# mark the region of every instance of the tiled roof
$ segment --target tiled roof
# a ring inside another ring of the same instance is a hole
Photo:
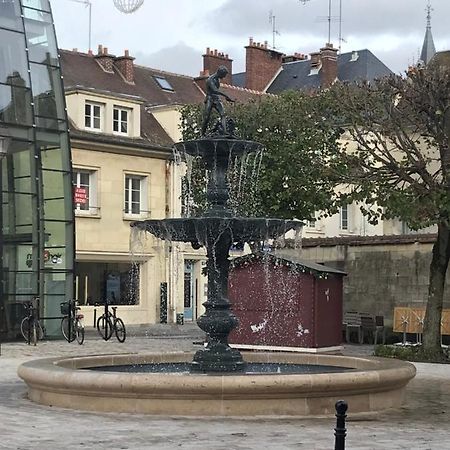
[[[338,55],[338,79],[341,81],[351,81],[366,80],[371,81],[374,79],[392,74],[392,71],[377,58],[373,53],[366,49],[355,52],[349,52]],[[301,90],[315,89],[320,87],[320,72],[315,74],[311,74],[311,60],[302,60],[283,64],[282,69],[267,90],[270,93],[277,94],[288,89]]]
[[[245,72],[241,72],[241,73],[232,74],[232,82],[234,86],[243,87],[245,87],[246,78],[246,74]]]
[[[443,51],[437,52],[434,56],[431,61],[432,64],[436,64],[442,66],[444,66],[450,68],[450,50],[446,50],[448,51]]]
[[[222,84],[220,90],[222,91],[238,102],[243,103],[260,98],[263,96],[267,95],[266,93],[245,88],[242,87]]]
[[[134,66],[135,84],[126,83],[118,72],[110,73],[104,71],[93,56],[83,53],[61,50],[61,64],[66,88],[77,87],[91,88],[110,92],[114,94],[123,94],[142,98],[148,105],[172,105],[196,103],[203,101],[203,96],[191,77],[171,73],[136,65]],[[173,91],[162,90],[155,80],[154,76],[164,77],[173,87]]]

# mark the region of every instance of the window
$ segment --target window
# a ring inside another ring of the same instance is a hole
[[[101,130],[101,117],[102,105],[99,104],[86,102],[85,107],[85,128],[92,130]]]
[[[133,175],[125,175],[125,193],[124,191],[125,198],[124,207],[124,211],[126,215],[138,215],[142,216],[143,214],[148,212],[146,209],[145,200],[147,197],[146,192],[147,178],[143,176]]]
[[[315,217],[308,220],[305,220],[305,226],[308,228],[312,229],[316,229],[317,227],[317,220]]]
[[[128,126],[129,114],[129,110],[117,107],[114,107],[113,112],[113,132],[116,133],[124,134],[128,134]]]
[[[173,87],[171,85],[167,79],[163,77],[159,76],[155,76],[153,77],[161,89],[168,91],[174,91]]]
[[[348,205],[343,205],[340,209],[340,229],[343,230],[349,230],[349,209]]]
[[[74,197],[75,213],[87,213],[94,214],[98,212],[98,208],[96,205],[96,171],[80,170],[75,169],[73,175]]]

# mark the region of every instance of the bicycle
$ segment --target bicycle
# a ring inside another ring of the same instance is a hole
[[[35,297],[30,301],[25,303],[25,307],[28,311],[28,314],[23,319],[21,323],[20,328],[22,334],[29,346],[32,342],[35,347],[38,340],[42,340],[44,336],[44,330],[39,320],[39,297]]]
[[[84,315],[77,312],[82,308],[77,306],[77,301],[61,302],[60,304],[61,314],[65,315],[64,316],[61,321],[61,331],[64,337],[69,343],[72,342],[76,339],[79,345],[83,344],[85,336],[84,326],[82,322]]]
[[[108,303],[105,299],[104,306],[104,313],[95,320],[94,318],[94,323],[100,336],[106,341],[110,339],[114,330],[116,337],[119,342],[123,343],[126,338],[126,329],[123,320],[117,317],[116,313],[117,307],[110,307],[113,311],[112,314],[109,310]],[[100,306],[100,304],[96,303],[95,306]],[[96,309],[93,316],[95,317],[96,313]]]

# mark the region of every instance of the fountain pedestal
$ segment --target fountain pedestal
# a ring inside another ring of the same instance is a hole
[[[238,324],[237,317],[231,312],[228,295],[229,251],[232,241],[230,233],[222,233],[215,242],[208,239],[207,245],[207,255],[208,299],[204,304],[206,311],[197,321],[198,326],[208,335],[206,347],[195,354],[191,368],[192,372],[233,372],[240,371],[245,368],[245,364],[239,351],[230,347],[228,343],[228,335]]]

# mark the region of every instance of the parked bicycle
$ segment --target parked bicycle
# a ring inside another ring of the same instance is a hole
[[[81,308],[77,306],[77,301],[61,302],[60,307],[61,312],[64,316],[61,321],[61,331],[64,337],[68,342],[72,342],[76,339],[79,344],[82,345],[84,341],[85,336],[85,332],[84,327],[82,320],[84,317],[84,315],[78,312]]]
[[[117,307],[112,306],[111,309],[113,310],[112,314],[107,300],[105,300],[104,305],[104,311],[102,315],[95,319],[96,315],[96,308],[94,311],[94,323],[100,335],[105,341],[109,340],[114,332],[118,341],[122,343],[126,340],[126,329],[123,320],[118,317],[116,313]],[[96,307],[101,306],[101,304],[96,303],[95,305]]]
[[[27,310],[27,316],[23,318],[22,322],[20,327],[22,335],[29,345],[31,344],[36,345],[38,340],[42,340],[44,335],[44,331],[43,327],[40,322],[39,317],[39,297],[35,297],[30,301],[25,303],[25,307]]]

